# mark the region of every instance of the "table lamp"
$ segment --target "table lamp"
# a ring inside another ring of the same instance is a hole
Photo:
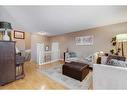
[[[117,35],[116,36],[116,40],[117,42],[121,42],[122,54],[122,56],[124,56],[124,52],[123,45],[124,42],[127,42],[127,34],[119,34]]]
[[[0,22],[0,31],[4,31],[5,33],[3,37],[3,40],[10,40],[10,37],[8,35],[8,31],[12,31],[11,23],[7,22]]]

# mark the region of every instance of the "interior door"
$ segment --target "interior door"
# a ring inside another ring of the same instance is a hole
[[[44,56],[45,54],[44,43],[37,43],[37,62],[39,65],[44,63]]]
[[[51,58],[52,60],[56,60],[60,58],[60,54],[59,43],[57,42],[53,42],[51,47],[52,55],[51,53]]]

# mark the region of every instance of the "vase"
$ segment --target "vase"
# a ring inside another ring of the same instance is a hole
[[[0,34],[0,40],[3,40],[3,35],[1,31]]]
[[[10,36],[9,38],[8,33],[6,29],[5,31],[5,35],[3,36],[3,40],[8,41],[10,40]]]

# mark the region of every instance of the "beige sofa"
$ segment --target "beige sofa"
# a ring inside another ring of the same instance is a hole
[[[119,67],[106,65],[100,64],[94,64],[93,67],[93,89],[99,89],[97,90],[102,89],[107,89],[105,90],[110,89],[122,89],[120,90],[124,89],[127,89],[127,68],[123,67]]]

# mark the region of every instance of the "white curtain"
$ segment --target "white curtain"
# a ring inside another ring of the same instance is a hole
[[[127,42],[123,42],[123,44],[124,55],[127,59]],[[121,42],[119,42],[117,48],[119,47],[121,49],[120,52],[121,57],[122,55],[122,46],[121,48],[122,44]]]
[[[123,47],[124,51],[124,55],[127,59],[127,42],[124,42]]]

